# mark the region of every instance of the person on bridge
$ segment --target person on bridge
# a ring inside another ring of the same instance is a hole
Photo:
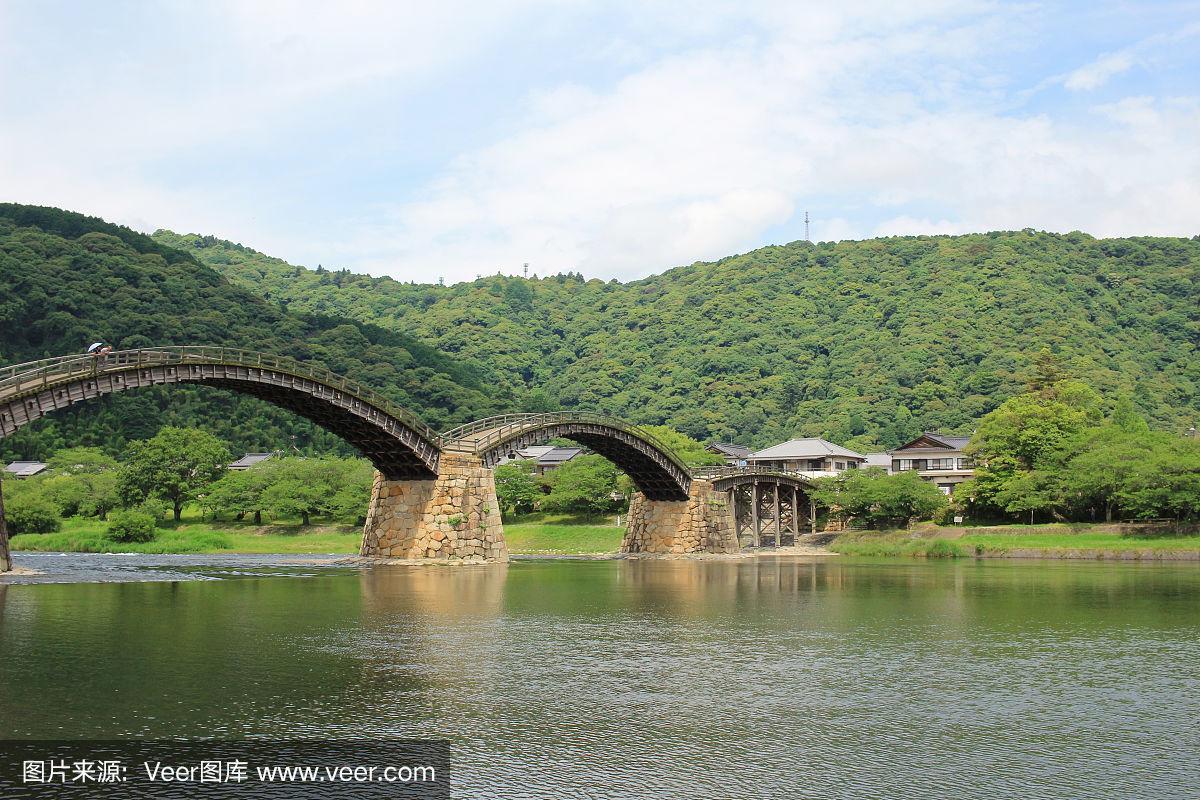
[[[112,350],[112,346],[102,342],[95,342],[88,347],[86,353],[93,358],[93,369],[97,372],[101,362],[105,361],[108,355]]]

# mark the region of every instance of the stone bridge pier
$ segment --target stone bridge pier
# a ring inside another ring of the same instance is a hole
[[[678,554],[703,552],[710,553],[727,553],[738,552],[740,548],[735,530],[729,493],[716,491],[711,481],[695,478],[691,481],[687,500],[650,500],[640,492],[633,494],[628,515],[628,526],[621,545],[621,553],[636,553]]]
[[[437,478],[433,480],[388,480],[376,471],[360,552],[362,556],[462,563],[508,561],[493,473],[475,456],[443,451],[439,461]]]

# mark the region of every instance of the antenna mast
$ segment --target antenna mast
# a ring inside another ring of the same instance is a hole
[[[805,210],[804,226],[805,224],[805,241],[811,241],[810,236],[810,231],[809,226],[810,222],[809,217],[809,212]]]

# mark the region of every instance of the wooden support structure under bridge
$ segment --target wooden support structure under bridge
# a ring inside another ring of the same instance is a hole
[[[741,546],[751,548],[794,546],[802,533],[815,532],[815,505],[809,493],[810,485],[804,477],[779,471],[730,470],[715,478],[713,485],[715,490],[729,493],[735,531]]]

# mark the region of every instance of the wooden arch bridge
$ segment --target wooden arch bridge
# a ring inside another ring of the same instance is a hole
[[[151,348],[48,359],[0,368],[0,440],[50,413],[115,392],[167,384],[206,384],[256,397],[302,416],[346,440],[372,462],[377,471],[362,547],[362,555],[464,561],[499,560],[507,557],[491,468],[524,447],[558,437],[573,439],[612,461],[631,478],[638,490],[632,501],[623,550],[631,552],[727,552],[751,546],[794,540],[812,517],[807,484],[801,477],[777,472],[738,468],[693,470],[649,432],[613,416],[586,412],[502,415],[481,420],[439,433],[371,388],[307,363],[242,349],[198,346]],[[760,486],[774,489],[766,506]],[[0,570],[8,559],[0,541]],[[0,535],[3,539],[3,502],[0,496]]]

